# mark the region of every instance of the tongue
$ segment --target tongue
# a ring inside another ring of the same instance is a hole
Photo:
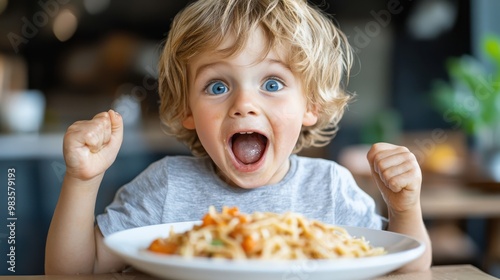
[[[264,136],[257,133],[253,133],[251,134],[235,134],[233,137],[232,149],[235,156],[238,160],[245,164],[251,164],[256,162],[262,157],[264,149],[265,149],[267,140]]]

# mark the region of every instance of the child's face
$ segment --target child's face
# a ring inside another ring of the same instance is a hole
[[[188,129],[195,129],[203,146],[216,165],[221,178],[230,184],[245,188],[253,188],[279,182],[289,170],[289,156],[294,148],[302,127],[314,125],[317,120],[316,113],[308,109],[300,80],[280,59],[281,52],[272,51],[262,60],[263,46],[267,43],[261,30],[257,29],[251,34],[247,44],[241,53],[226,58],[213,53],[204,53],[190,60],[188,68],[189,86],[189,101],[190,111],[182,124]],[[233,41],[229,37],[219,48],[228,47]]]

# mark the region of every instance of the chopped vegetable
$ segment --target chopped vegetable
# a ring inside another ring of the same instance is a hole
[[[207,213],[203,218],[202,220],[203,222],[202,226],[214,225],[217,224],[215,220],[211,217],[209,213]]]
[[[222,240],[218,239],[214,239],[211,243],[211,245],[216,246],[224,246],[224,242]]]
[[[256,241],[249,235],[247,235],[243,240],[243,241],[241,245],[244,251],[247,253],[253,252],[256,246]]]
[[[157,239],[152,242],[148,249],[154,252],[168,254],[175,254],[177,250],[177,245],[173,243],[169,242],[166,242],[162,239]]]

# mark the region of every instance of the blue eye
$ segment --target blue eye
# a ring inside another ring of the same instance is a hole
[[[222,94],[228,92],[228,88],[227,87],[223,82],[219,81],[214,81],[216,82],[212,82],[208,85],[206,89],[207,93],[211,94],[216,95]]]
[[[283,83],[276,79],[272,78],[267,80],[266,80],[263,85],[263,89],[270,92],[273,92],[281,90],[284,86]]]

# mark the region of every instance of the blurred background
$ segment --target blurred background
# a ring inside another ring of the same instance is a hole
[[[365,157],[370,144],[385,141],[408,146],[417,157],[423,169],[422,208],[434,244],[434,264],[471,263],[491,274],[500,276],[500,136],[500,21],[497,15],[500,10],[500,1],[490,0],[374,0],[370,1],[316,0],[311,2],[332,15],[338,25],[347,35],[356,52],[356,60],[349,82],[349,90],[358,96],[346,113],[336,138],[326,147],[305,150],[301,154],[335,160],[351,169],[361,186],[377,200],[381,214],[385,213],[384,204],[371,180]],[[65,168],[62,156],[62,140],[66,128],[75,121],[89,118],[112,107],[123,115],[126,127],[124,143],[117,159],[104,178],[95,211],[101,213],[119,187],[132,179],[152,162],[166,155],[190,154],[185,147],[162,133],[158,116],[157,69],[158,56],[173,16],[190,1],[143,0],[139,1],[93,0],[0,0],[0,180],[7,181],[8,169],[15,169],[16,179],[16,265],[15,274],[42,274],[45,238],[59,192]],[[9,275],[7,240],[13,234],[4,225],[0,232],[0,274]],[[0,220],[7,221],[7,187],[3,188],[0,214]]]

